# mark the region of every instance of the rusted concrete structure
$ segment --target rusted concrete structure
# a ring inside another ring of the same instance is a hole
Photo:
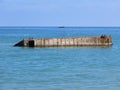
[[[48,38],[34,39],[29,39],[23,40],[13,46],[17,46],[30,47],[64,47],[77,46],[75,47],[80,46],[112,46],[112,37],[110,36],[99,36],[95,37],[85,37],[71,38]]]

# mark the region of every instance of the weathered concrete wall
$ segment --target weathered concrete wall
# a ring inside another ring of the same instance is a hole
[[[33,39],[23,40],[22,43],[23,41],[23,46],[28,47],[60,47],[65,46],[63,47],[74,46],[111,46],[112,44],[112,37],[110,36],[101,36],[99,37],[88,37],[74,38],[51,38],[37,39]],[[19,46],[18,43],[17,45]]]

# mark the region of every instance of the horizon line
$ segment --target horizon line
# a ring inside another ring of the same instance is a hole
[[[0,28],[13,28],[17,27],[24,28],[30,28],[28,27],[33,28],[31,27],[38,28],[43,28],[52,27],[61,28],[59,27],[66,28],[76,27],[83,28],[120,28],[120,26],[65,26],[61,25],[59,26],[0,26]]]

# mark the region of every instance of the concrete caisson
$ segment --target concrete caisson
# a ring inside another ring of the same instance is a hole
[[[15,46],[31,47],[64,47],[77,46],[75,47],[80,46],[112,46],[112,36],[98,36],[94,37],[85,37],[71,38],[47,38],[33,39],[26,39],[21,41],[14,45]]]

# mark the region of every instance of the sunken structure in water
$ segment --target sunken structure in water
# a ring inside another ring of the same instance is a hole
[[[15,44],[14,46],[27,47],[42,47],[40,48],[47,47],[75,47],[90,46],[112,46],[112,36],[107,36],[104,35],[100,36],[88,37],[84,37],[70,38],[45,38],[33,39],[35,38],[29,39],[25,39]]]

